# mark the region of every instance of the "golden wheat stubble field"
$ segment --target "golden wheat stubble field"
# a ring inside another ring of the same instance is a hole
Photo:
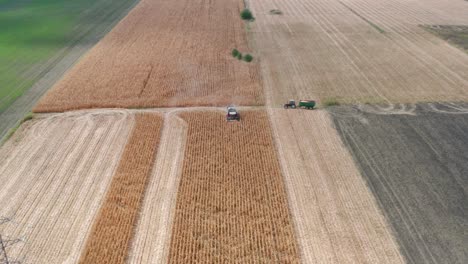
[[[7,218],[11,220],[0,225],[0,234],[5,239],[13,240],[20,239],[17,243],[8,245],[6,249],[10,261],[19,261],[23,263],[77,263],[92,225],[118,164],[123,150],[134,123],[133,116],[126,111],[111,111],[99,110],[88,112],[76,112],[63,114],[43,115],[26,122],[0,149],[0,218]]]
[[[177,201],[169,254],[169,263],[299,263],[300,259],[284,185],[274,146],[267,115],[265,111],[242,111],[242,122],[226,122],[223,112],[198,111],[189,113],[181,113],[180,117],[188,123],[187,143]]]
[[[100,209],[99,213],[94,222],[93,228],[87,239],[86,246],[83,251],[80,259],[80,263],[124,263],[127,259],[133,236],[135,227],[151,172],[159,141],[160,131],[163,123],[163,119],[160,115],[153,113],[141,113],[135,115],[135,125],[131,135],[123,153],[122,157]]]
[[[247,105],[258,105],[263,103],[262,91],[258,74],[258,65],[254,62],[248,63],[234,59],[231,55],[232,49],[236,48],[242,52],[250,52],[247,44],[245,26],[239,15],[242,1],[237,0],[203,1],[175,0],[143,0],[60,81],[48,92],[35,108],[35,112],[52,112],[86,108],[121,107],[127,108],[185,106],[218,106],[230,104]]]
[[[461,10],[467,9],[464,1],[453,3],[446,13],[438,11],[429,4],[422,5],[416,1],[381,0],[375,1],[368,0],[312,1],[296,0],[280,1],[267,0],[248,2],[256,17],[250,36],[261,59],[262,76],[269,92],[267,102],[276,106],[291,98],[300,99],[316,99],[324,101],[330,98],[337,98],[340,102],[359,103],[412,103],[422,101],[453,101],[468,100],[468,55],[428,32],[418,25],[467,23],[468,18],[462,18],[453,6],[458,4]],[[269,12],[272,8],[282,10],[283,15],[274,15]]]

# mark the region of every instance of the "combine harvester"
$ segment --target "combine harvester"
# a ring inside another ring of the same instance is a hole
[[[226,120],[228,121],[240,121],[240,115],[236,109],[234,107],[230,106],[228,107],[227,108]]]

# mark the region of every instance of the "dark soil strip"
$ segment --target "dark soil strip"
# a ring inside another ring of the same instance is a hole
[[[331,110],[337,128],[343,140],[349,148],[393,229],[403,253],[409,263],[468,263],[468,237],[465,233],[468,229],[468,200],[467,196],[468,180],[468,114],[445,114],[421,109],[428,109],[427,105],[418,105],[417,115],[383,115],[363,113],[351,107],[337,107]]]
[[[129,140],[126,146],[119,165],[107,193],[106,198],[94,223],[93,229],[87,240],[86,246],[81,256],[80,263],[103,263],[124,264],[128,254],[130,243],[134,233],[134,228],[137,222],[137,218],[144,195],[155,157],[160,137],[160,133],[163,121],[161,116],[154,114],[140,114],[136,116],[136,122]]]

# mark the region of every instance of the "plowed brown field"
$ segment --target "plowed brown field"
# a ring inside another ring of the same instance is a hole
[[[404,263],[396,242],[386,221],[365,181],[357,169],[351,156],[348,152],[337,133],[329,116],[326,111],[276,110],[271,110],[270,114],[278,148],[278,152],[285,177],[293,218],[297,227],[297,234],[304,263]]]
[[[355,103],[374,102],[408,102],[450,100],[468,100],[468,55],[428,32],[418,25],[445,24],[455,25],[468,23],[468,16],[457,11],[456,6],[461,10],[467,10],[465,1],[452,1],[445,13],[441,12],[422,1],[382,0],[350,0],[330,1],[314,0],[310,1],[300,0],[277,1],[271,0],[248,1],[257,19],[253,23],[251,37],[262,61],[262,74],[268,90],[270,104],[277,106],[290,98],[301,99],[317,99],[338,98],[339,101]],[[280,9],[283,15],[270,15],[270,9]]]
[[[181,181],[178,192],[176,209],[169,258],[169,263],[299,263],[299,255],[282,176],[274,147],[267,115],[264,111],[242,111],[242,122],[226,122],[223,112],[199,112],[181,113],[179,116],[188,123],[187,145]]]
[[[105,199],[101,207],[100,212],[94,223],[93,229],[89,236],[84,250],[80,259],[80,263],[109,263],[113,264],[124,263],[127,258],[130,245],[130,241],[134,233],[134,229],[149,178],[157,148],[162,124],[162,120],[161,116],[156,114],[147,113],[145,114],[137,114],[134,129],[122,155],[122,158],[108,191]]]
[[[232,58],[231,49],[236,48],[243,52],[248,52],[244,26],[239,15],[241,4],[240,0],[201,1],[179,0],[142,0],[130,14],[124,19],[100,42],[59,82],[46,95],[35,108],[36,112],[64,111],[74,109],[112,107],[123,107],[130,108],[204,105],[205,106],[234,104],[257,105],[263,102],[262,94],[256,62],[248,63]]]
[[[22,239],[19,243],[7,247],[8,256],[10,261],[18,260],[22,263],[77,263],[94,220],[119,161],[133,124],[133,117],[125,111],[94,111],[86,113],[78,112],[74,113],[43,116],[24,123],[14,136],[0,149],[0,218],[4,217],[11,218],[10,222],[0,225],[0,233],[4,239]]]

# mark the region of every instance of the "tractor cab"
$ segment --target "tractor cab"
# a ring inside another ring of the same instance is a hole
[[[295,100],[290,99],[285,105],[284,103],[284,108],[286,109],[290,108],[294,109],[296,108],[296,104]]]

